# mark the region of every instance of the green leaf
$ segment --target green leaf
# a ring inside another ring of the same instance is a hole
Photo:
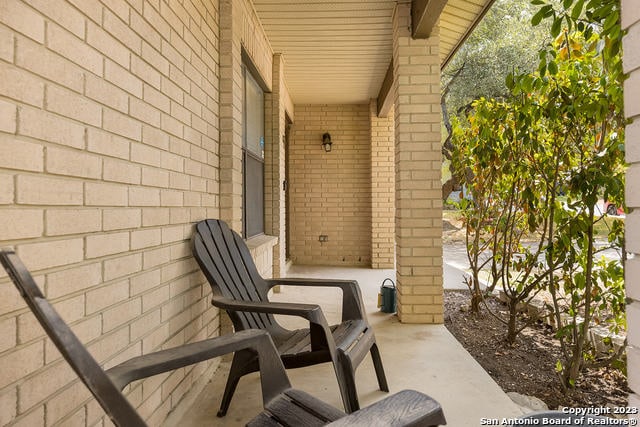
[[[565,15],[565,20],[567,25],[567,29],[569,33],[572,31],[573,25],[573,20],[569,17],[571,16]]]
[[[556,62],[554,61],[552,61],[547,64],[548,69],[549,73],[553,76],[557,74],[558,72],[558,67]]]
[[[598,6],[601,2],[603,0],[590,0],[587,6],[588,9],[593,9]]]
[[[605,27],[603,29],[605,32],[609,30],[615,25],[618,23],[618,19],[619,17],[617,13],[610,13],[605,20],[603,27]]]
[[[584,5],[585,0],[578,0],[578,1],[573,8],[571,12],[571,19],[576,20],[579,18],[582,12]],[[579,30],[582,31],[582,30],[579,26]]]
[[[563,6],[565,10],[568,10],[573,2],[573,0],[563,0]]]
[[[541,7],[537,13],[532,17],[531,22],[533,26],[537,26],[541,21],[544,17],[546,17],[548,12],[553,9],[551,5],[546,5],[542,7]]]
[[[545,75],[547,71],[547,63],[545,62],[541,62],[539,66],[538,71],[540,75],[541,76],[545,76]]]
[[[593,27],[589,26],[588,25],[584,31],[584,36],[586,40],[590,39],[593,34]]]
[[[513,76],[511,73],[506,76],[505,83],[508,89],[511,90],[513,89],[515,85]]]
[[[540,10],[532,17],[531,22],[532,25],[535,26],[539,25],[544,15],[543,11],[541,10]]]
[[[553,23],[551,27],[551,34],[554,38],[558,36],[559,35],[561,30],[562,20],[560,17],[554,17],[554,19]]]

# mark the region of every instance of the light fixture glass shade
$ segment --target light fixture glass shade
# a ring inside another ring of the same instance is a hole
[[[331,150],[332,144],[331,137],[329,133],[324,133],[323,136],[323,140],[322,144],[326,152],[330,152]]]

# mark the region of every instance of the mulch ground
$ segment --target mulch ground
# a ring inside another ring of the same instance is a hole
[[[555,370],[556,361],[560,358],[559,344],[553,337],[553,331],[545,325],[535,325],[523,331],[514,345],[508,345],[504,340],[507,327],[485,311],[475,316],[467,310],[470,301],[468,291],[445,291],[445,325],[467,350],[492,377],[505,392],[514,392],[539,398],[547,404],[551,410],[559,407],[626,406],[629,391],[625,376],[621,371],[611,368],[603,368],[585,372],[577,383],[575,389],[564,394]],[[506,306],[495,300],[489,300],[490,307],[496,312],[506,312]]]

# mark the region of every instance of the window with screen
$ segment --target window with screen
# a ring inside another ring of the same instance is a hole
[[[243,228],[245,239],[264,233],[264,106],[264,94],[262,89],[246,67],[243,67],[244,83],[243,117],[244,129],[243,154]]]

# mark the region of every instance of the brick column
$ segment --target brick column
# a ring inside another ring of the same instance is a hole
[[[397,4],[393,19],[393,51],[395,102],[395,175],[396,221],[398,308],[398,316],[403,323],[443,323],[442,250],[441,152],[440,79],[440,64],[438,52],[439,30],[435,28],[430,39],[411,39],[411,18],[409,1],[402,1]]]
[[[278,236],[278,242],[273,249],[273,277],[281,277],[285,271],[285,244],[286,240],[285,207],[285,196],[283,185],[285,174],[285,163],[284,142],[286,121],[284,100],[284,60],[281,54],[275,54],[273,58],[272,75],[272,94],[267,94],[265,112],[266,118],[265,123],[268,128],[265,133],[269,142],[266,149],[265,168],[265,233],[274,236]]]
[[[625,99],[625,114],[633,122],[626,127],[626,159],[629,164],[626,181],[626,204],[632,211],[626,218],[626,250],[635,254],[634,258],[627,261],[625,270],[626,276],[626,295],[635,301],[627,306],[628,338],[629,346],[627,350],[628,364],[628,377],[629,387],[634,391],[629,397],[629,407],[640,407],[640,350],[640,286],[638,279],[640,275],[640,209],[640,152],[640,53],[640,11],[635,0],[622,0],[622,27],[628,31],[623,40],[624,54],[623,60],[624,70],[629,76],[625,83],[624,89]]]
[[[220,0],[220,7],[220,167],[220,219],[224,220],[234,231],[242,234],[243,181],[242,170],[243,120],[243,109],[242,42],[241,36],[242,16],[239,7],[239,2],[232,0]],[[225,312],[221,312],[220,321],[220,334],[233,333],[233,326],[229,317]]]
[[[372,209],[371,243],[372,261],[372,268],[383,268],[390,269],[394,267],[395,228],[394,211],[395,204],[394,195],[395,180],[394,171],[394,111],[390,111],[387,117],[377,117],[377,99],[372,99],[369,106],[371,149],[371,186],[372,197],[371,201]]]
[[[242,143],[243,128],[242,119],[242,70],[241,37],[242,18],[238,3],[231,0],[221,0],[220,5],[220,217],[235,231],[242,232]]]

